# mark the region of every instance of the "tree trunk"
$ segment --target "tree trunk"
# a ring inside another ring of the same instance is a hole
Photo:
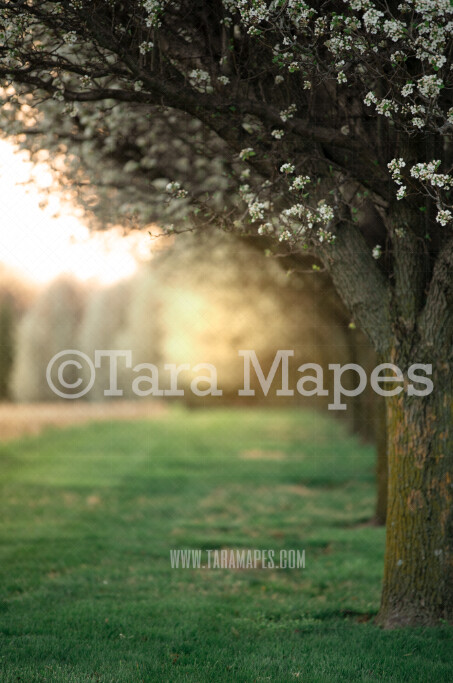
[[[407,395],[407,387],[399,395],[387,399],[387,409],[389,476],[386,549],[382,599],[378,622],[387,628],[411,625],[435,625],[440,619],[453,620],[453,526],[452,483],[453,479],[452,372],[447,362],[432,358],[432,379],[434,386],[432,393],[425,397]],[[406,376],[406,368],[393,359],[393,363],[400,366]]]
[[[377,501],[376,499],[375,522],[378,525],[385,525],[387,512],[388,490],[388,463],[387,452],[388,444],[386,418],[386,410],[385,399],[376,395],[375,404],[375,429],[376,459]]]
[[[387,628],[412,625],[435,625],[441,618],[453,622],[453,427],[452,423],[453,325],[453,237],[446,237],[431,263],[424,245],[420,213],[406,203],[404,211],[390,207],[393,277],[386,279],[383,271],[377,269],[364,238],[351,222],[337,226],[336,238],[321,258],[350,313],[369,337],[378,355],[397,366],[404,375],[404,390],[387,400],[388,473],[389,477],[385,561],[382,597],[378,623]],[[420,384],[411,380],[408,371],[411,365],[418,363],[432,365],[433,390],[425,396],[409,394],[411,385],[420,390]]]

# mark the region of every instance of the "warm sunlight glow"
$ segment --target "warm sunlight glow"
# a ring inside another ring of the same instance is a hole
[[[136,270],[138,259],[149,257],[153,241],[145,231],[133,233],[125,237],[117,229],[92,234],[79,218],[77,209],[70,210],[60,203],[58,195],[51,196],[47,206],[41,207],[42,198],[36,185],[28,184],[32,168],[24,154],[18,153],[10,143],[0,140],[0,197],[1,207],[0,242],[0,262],[22,272],[26,277],[38,282],[46,282],[63,273],[69,273],[83,280],[94,278],[106,285],[129,276]],[[33,172],[41,187],[51,183],[49,171],[43,166]]]

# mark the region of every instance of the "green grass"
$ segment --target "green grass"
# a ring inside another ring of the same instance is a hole
[[[451,627],[383,632],[372,624],[379,605],[385,531],[366,524],[374,507],[374,452],[347,435],[340,424],[326,417],[298,411],[233,410],[188,412],[177,409],[158,421],[104,423],[46,433],[39,437],[3,444],[0,449],[2,479],[1,508],[0,682],[106,682],[175,681],[211,682],[296,681],[327,683],[341,681],[453,681]],[[206,570],[170,569],[170,548],[228,548],[305,549],[306,569]]]

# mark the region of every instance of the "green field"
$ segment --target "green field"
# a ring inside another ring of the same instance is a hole
[[[374,509],[374,450],[347,435],[342,425],[330,418],[294,410],[184,411],[176,408],[157,421],[103,423],[49,432],[0,445],[1,509],[0,682],[92,682],[189,681],[197,682],[320,681],[453,681],[452,627],[382,632],[372,624],[378,609],[383,562],[384,530],[368,524]],[[232,549],[305,549],[305,569],[170,569],[170,548]]]

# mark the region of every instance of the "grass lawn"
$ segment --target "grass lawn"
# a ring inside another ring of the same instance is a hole
[[[205,682],[301,681],[305,682],[370,681],[453,681],[452,627],[383,632],[372,624],[379,605],[385,530],[367,525],[374,508],[374,453],[346,434],[342,425],[329,418],[295,410],[252,410],[186,411],[175,409],[153,421],[101,423],[53,431],[0,445],[1,496],[0,593],[0,683],[41,681],[119,683],[182,681]],[[305,569],[170,569],[170,550],[179,548],[242,549],[305,549]]]

